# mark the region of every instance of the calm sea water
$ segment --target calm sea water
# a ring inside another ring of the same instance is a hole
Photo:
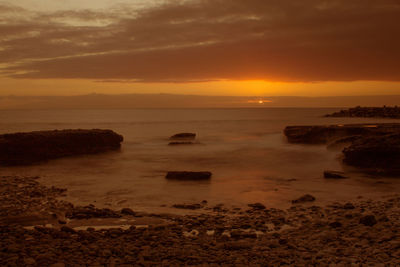
[[[310,146],[287,144],[282,132],[286,125],[316,125],[342,123],[381,122],[391,122],[395,120],[379,119],[326,118],[321,116],[338,109],[317,109],[271,108],[269,109],[143,109],[121,110],[78,110],[0,111],[0,133],[25,131],[79,128],[91,129],[96,128],[111,129],[123,135],[124,139],[121,151],[95,155],[66,158],[26,167],[0,168],[1,174],[11,174],[39,176],[44,184],[68,188],[68,200],[81,204],[91,203],[112,208],[129,207],[139,210],[164,211],[171,211],[170,206],[177,203],[197,203],[206,199],[211,205],[222,203],[229,206],[242,206],[248,203],[261,202],[270,207],[288,207],[291,200],[306,193],[315,194],[318,203],[340,200],[351,200],[360,195],[371,197],[400,192],[400,179],[379,179],[354,172],[349,180],[327,180],[322,177],[322,172],[327,169],[342,170],[339,156],[341,151],[328,151],[325,146]],[[210,171],[214,174],[210,182],[189,182],[167,181],[165,177],[166,172],[176,170],[201,171]],[[195,132],[198,136],[199,145],[171,147],[167,145],[169,136],[181,132]]]

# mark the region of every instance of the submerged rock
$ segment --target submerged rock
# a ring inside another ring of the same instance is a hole
[[[177,134],[176,134],[170,137],[170,140],[183,140],[181,139],[190,140],[194,140],[196,136],[196,134],[194,133],[179,133]]]
[[[336,171],[332,171],[326,170],[328,171],[324,171],[324,178],[331,179],[341,179],[348,178],[346,177],[344,172]]]
[[[295,204],[303,203],[308,202],[312,202],[316,200],[317,199],[313,196],[309,194],[307,194],[295,200],[292,200],[292,203]]]
[[[166,179],[179,180],[207,180],[211,178],[212,174],[211,172],[201,172],[181,171],[170,171],[172,172],[168,172],[166,176]]]
[[[173,146],[180,145],[191,145],[195,144],[194,142],[186,141],[173,141],[175,142],[171,142],[167,145]]]
[[[76,130],[66,130],[40,131],[21,133],[6,134],[0,135],[0,165],[25,165],[47,160],[69,156],[88,154],[93,154],[121,148],[120,144],[123,140],[122,136],[110,130],[99,130],[101,129],[85,130],[78,129]]]

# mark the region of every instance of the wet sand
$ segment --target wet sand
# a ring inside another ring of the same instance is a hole
[[[400,195],[396,194],[374,199],[361,198],[351,203],[332,203],[317,207],[314,202],[295,204],[284,210],[255,205],[244,208],[228,208],[223,205],[210,206],[207,202],[199,203],[196,209],[183,215],[171,214],[153,214],[126,209],[116,210],[97,208],[93,206],[79,207],[60,199],[61,195],[69,194],[65,190],[53,187],[46,187],[40,184],[37,177],[6,176],[0,178],[0,265],[5,266],[168,266],[186,265],[219,266],[245,265],[258,266],[291,265],[326,265],[333,264],[358,266],[363,264],[396,266],[400,263]]]

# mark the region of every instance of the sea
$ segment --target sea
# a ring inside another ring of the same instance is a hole
[[[199,203],[205,199],[210,206],[222,204],[228,207],[244,207],[251,203],[259,202],[268,207],[287,208],[291,206],[291,201],[305,194],[310,194],[316,197],[314,205],[363,199],[374,199],[400,192],[400,179],[370,176],[341,164],[341,151],[329,151],[325,145],[301,145],[288,143],[283,133],[284,127],[292,125],[321,125],[355,123],[399,122],[391,119],[351,118],[330,118],[322,116],[340,109],[337,108],[239,108],[235,109],[123,109],[99,110],[0,110],[0,133],[6,133],[60,129],[111,129],[125,137],[120,150],[100,154],[63,158],[29,166],[0,168],[0,175],[39,176],[42,184],[69,189],[65,199],[77,205],[93,204],[114,209],[129,207],[137,211],[158,212],[182,212],[171,205]],[[208,181],[173,181],[165,179],[167,171],[212,171],[212,178]],[[197,134],[196,144],[184,146],[169,146],[169,137],[179,132],[192,132]],[[323,178],[323,170],[347,171],[349,179],[333,180]]]

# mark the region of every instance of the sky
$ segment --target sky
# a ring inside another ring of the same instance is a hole
[[[63,0],[0,0],[0,95],[78,95],[94,93],[110,94],[149,93],[249,96],[296,96],[391,95],[400,94],[400,0],[367,1],[363,0],[245,0]]]

